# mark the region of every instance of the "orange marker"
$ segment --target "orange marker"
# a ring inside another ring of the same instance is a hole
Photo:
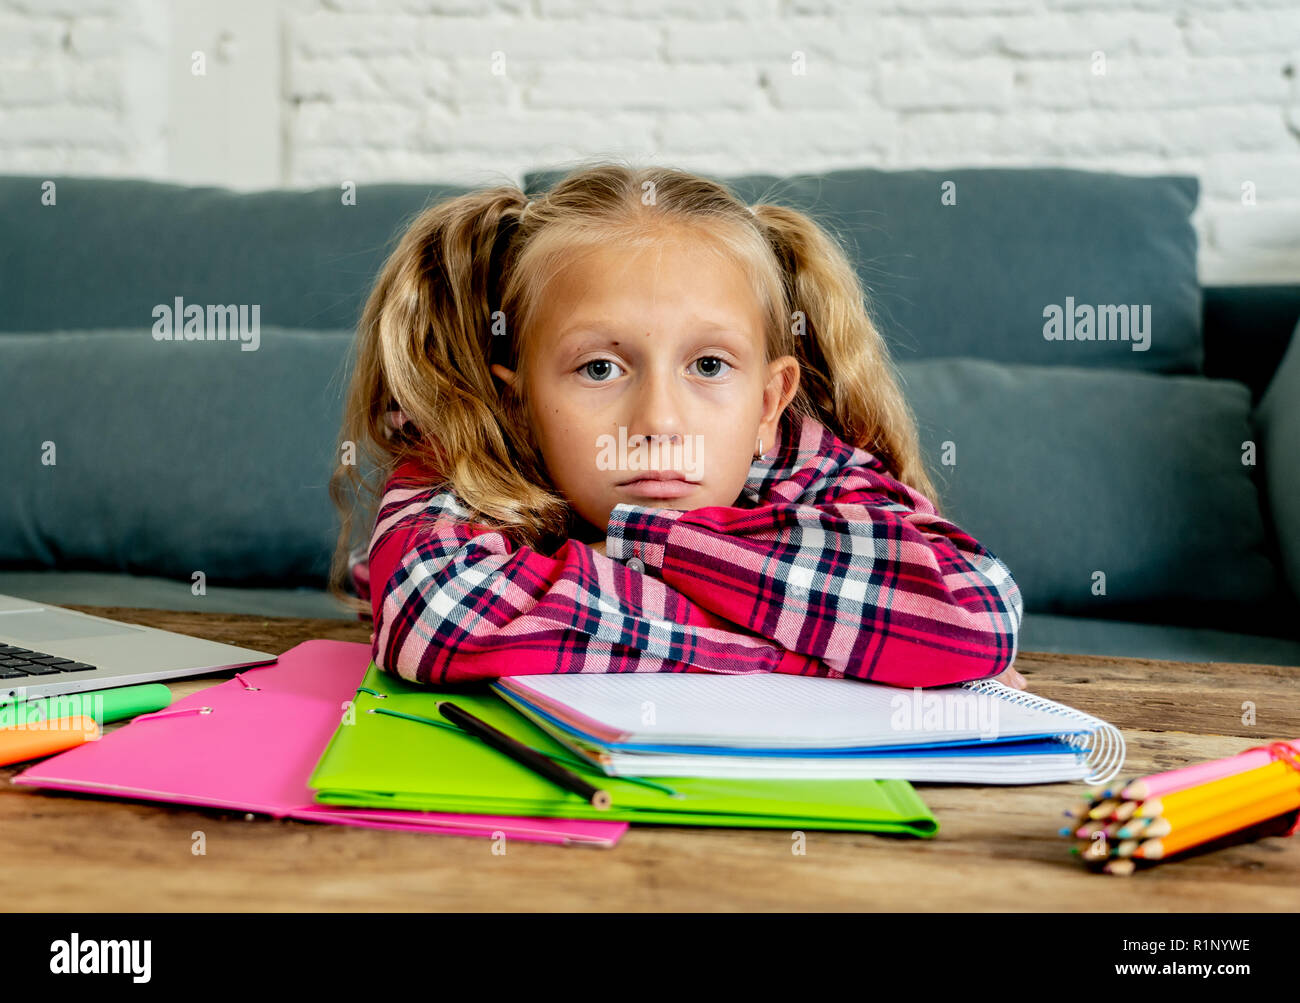
[[[82,715],[27,723],[28,725],[0,728],[0,766],[45,757],[99,738],[99,727],[93,717]]]

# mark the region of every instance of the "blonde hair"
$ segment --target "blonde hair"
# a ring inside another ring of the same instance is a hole
[[[798,359],[801,380],[787,411],[813,417],[842,439],[875,455],[896,478],[938,504],[921,456],[914,417],[902,394],[888,349],[870,316],[857,274],[835,239],[807,214],[775,203],[747,206],[723,185],[681,170],[605,163],[575,169],[534,201],[514,186],[493,187],[445,200],[426,209],[415,218],[387,260],[364,306],[340,436],[340,461],[330,481],[331,494],[343,524],[331,568],[330,591],[358,611],[366,605],[343,592],[358,507],[370,525],[384,485],[398,464],[415,458],[473,512],[475,521],[498,529],[520,544],[534,547],[567,531],[570,505],[550,484],[526,411],[527,334],[546,284],[577,254],[613,242],[622,247],[651,245],[664,238],[661,224],[687,228],[744,268],[764,309],[767,361],[790,354]],[[517,371],[512,385],[496,379],[489,367],[495,361]],[[394,435],[387,416],[396,409],[411,423]],[[360,455],[344,463],[343,448],[350,443]]]

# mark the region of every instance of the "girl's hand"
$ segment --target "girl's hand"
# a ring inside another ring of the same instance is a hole
[[[1008,686],[1018,689],[1027,689],[1027,680],[1013,667],[1009,667],[994,679]]]

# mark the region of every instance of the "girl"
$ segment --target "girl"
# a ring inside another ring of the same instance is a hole
[[[492,188],[433,205],[415,219],[388,260],[365,306],[341,437],[376,468],[368,478],[341,462],[330,487],[344,519],[330,584],[341,599],[348,578],[373,617],[375,663],[409,681],[432,685],[518,674],[562,672],[781,672],[853,678],[903,686],[930,686],[994,676],[1022,688],[1014,662],[1022,599],[1006,565],[937,511],[918,449],[916,429],[855,274],[840,248],[809,216],[775,204],[746,206],[718,183],[673,169],[599,165],[575,171],[532,202],[516,187]],[[351,552],[352,513],[359,496],[373,504],[383,485],[369,546]]]

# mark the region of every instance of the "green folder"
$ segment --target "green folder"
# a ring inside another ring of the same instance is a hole
[[[869,831],[931,837],[938,831],[938,822],[909,782],[903,780],[643,778],[610,777],[585,763],[486,688],[439,688],[417,685],[378,669],[372,662],[354,700],[307,782],[319,803],[344,806],[495,815],[580,818],[657,824]],[[436,700],[449,700],[514,738],[551,757],[611,795],[612,807],[602,811],[446,721],[435,709]]]

